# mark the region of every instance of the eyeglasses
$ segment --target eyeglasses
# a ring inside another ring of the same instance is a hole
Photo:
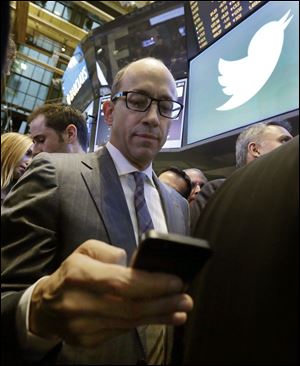
[[[170,100],[162,100],[150,97],[144,94],[138,92],[130,91],[123,91],[117,93],[112,97],[112,101],[114,101],[121,97],[125,97],[126,106],[128,109],[140,112],[144,112],[149,109],[153,101],[157,101],[158,110],[161,116],[171,119],[176,119],[180,114],[183,108],[182,104],[176,101]]]

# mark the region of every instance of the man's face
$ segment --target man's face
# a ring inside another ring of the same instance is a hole
[[[207,179],[206,178],[196,171],[189,171],[187,173],[191,180],[192,186],[192,190],[189,197],[189,202],[196,199],[198,194],[201,190],[202,186],[207,182]]]
[[[116,102],[110,102],[110,107],[105,114],[107,122],[112,126],[110,142],[135,166],[139,169],[143,170],[149,165],[164,144],[166,140],[171,120],[160,115],[158,110],[157,103],[153,102],[148,110],[144,112],[134,111],[126,108],[125,97],[121,97]],[[160,64],[141,61],[130,66],[123,77],[119,91],[130,91],[141,92],[157,99],[164,99],[175,100],[177,99],[175,82],[168,70]]]
[[[258,144],[258,148],[260,155],[263,155],[270,152],[284,143],[292,139],[292,135],[284,128],[280,126],[270,125],[271,126],[267,126],[262,138],[262,141]]]
[[[39,115],[31,121],[30,126],[30,134],[32,139],[34,143],[33,150],[33,154],[34,156],[41,152],[56,153],[68,153],[68,144],[65,142],[63,134],[59,134],[53,129],[46,126],[46,121],[44,115]]]

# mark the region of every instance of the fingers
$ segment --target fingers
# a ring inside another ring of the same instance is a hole
[[[101,325],[95,324],[95,328],[99,326],[103,328],[110,327],[117,327],[121,328],[128,327],[133,327],[142,323],[146,319],[169,315],[175,312],[188,312],[192,310],[193,306],[193,302],[190,296],[186,294],[179,294],[151,299],[135,300],[118,297],[105,294],[101,295],[97,295],[76,290],[70,290],[61,298],[57,299],[44,299],[43,304],[45,310],[49,313],[56,313],[58,317],[69,319],[75,318],[82,319],[84,323],[86,320],[102,318]],[[93,324],[90,328],[93,329]]]
[[[134,299],[145,298],[153,298],[182,292],[184,287],[183,281],[177,276],[165,273],[149,272],[135,269],[131,268],[124,268],[123,271],[122,276],[116,278],[113,284],[115,293],[119,295]]]
[[[193,307],[193,302],[190,296],[185,294],[172,295],[174,296],[162,297],[151,300],[147,299],[142,301],[120,299],[119,301],[113,298],[102,302],[100,309],[101,315],[110,320],[106,323],[105,318],[103,322],[106,326],[117,326],[121,328],[140,325],[149,322],[160,323],[162,318],[167,317],[176,312],[190,312]]]
[[[97,343],[125,330],[144,324],[169,324],[180,325],[186,321],[186,313],[192,310],[193,304],[191,297],[182,293],[184,284],[177,276],[161,273],[152,273],[125,267],[115,263],[120,263],[126,261],[126,254],[122,249],[116,248],[99,241],[91,240],[83,244],[63,262],[57,271],[47,278],[39,283],[33,291],[30,314],[30,327],[36,335],[47,336],[59,335],[63,339],[76,345],[91,344],[89,333],[97,334]],[[79,333],[87,336],[84,340],[76,338]],[[59,319],[54,323],[52,319]]]
[[[126,266],[126,262],[127,256],[125,250],[105,243],[97,240],[88,240],[81,245],[76,249],[74,253],[78,252],[79,253],[86,255],[94,259],[107,263],[112,263]]]
[[[86,290],[98,294],[107,293],[118,296],[135,299],[142,298],[153,298],[175,293],[182,292],[184,286],[182,281],[176,276],[168,274],[147,272],[112,264],[103,263],[80,253],[74,253],[64,261],[61,266],[48,281],[49,289],[48,294],[50,299],[53,296],[60,296],[60,292],[72,287]]]

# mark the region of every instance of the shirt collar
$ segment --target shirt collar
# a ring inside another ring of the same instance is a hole
[[[109,142],[107,142],[106,147],[114,162],[119,177],[125,175],[126,175],[139,170],[131,164],[117,148]],[[140,172],[144,173],[148,178],[152,185],[155,186],[154,183],[152,176],[152,162],[145,170],[141,171]]]

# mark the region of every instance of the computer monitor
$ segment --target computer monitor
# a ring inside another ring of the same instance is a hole
[[[211,140],[219,138],[244,126],[290,112],[299,110],[299,1],[270,1],[193,59],[190,63],[188,93],[188,110],[187,143],[205,143]]]
[[[93,30],[92,35],[95,47],[95,52],[96,62],[94,65],[94,72],[92,76],[95,95],[101,91],[103,86],[111,86],[113,78],[120,69],[129,63],[138,59],[151,56],[162,60],[171,71],[176,80],[187,77],[188,69],[188,59],[186,39],[186,28],[185,1],[158,1],[150,4],[133,12],[118,18]],[[94,74],[97,74],[98,84],[96,86]]]
[[[181,113],[177,119],[171,121],[170,127],[167,139],[165,143],[162,148],[162,150],[168,149],[179,148],[182,146],[182,140],[184,123],[185,113],[186,90],[187,84],[187,80],[185,77],[184,79],[176,80],[176,86],[178,98],[178,101],[183,104],[184,107]]]

